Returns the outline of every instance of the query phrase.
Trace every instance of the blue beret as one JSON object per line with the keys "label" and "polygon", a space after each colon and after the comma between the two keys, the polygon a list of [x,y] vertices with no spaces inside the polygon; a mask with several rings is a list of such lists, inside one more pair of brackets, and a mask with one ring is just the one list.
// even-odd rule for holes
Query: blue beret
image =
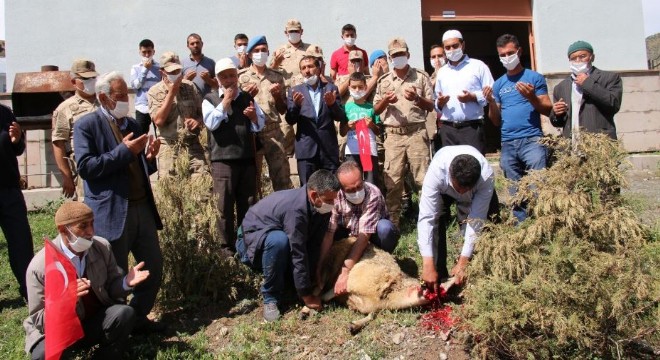
{"label": "blue beret", "polygon": [[374,63],[378,58],[386,56],[386,53],[382,50],[376,50],[372,52],[369,58],[369,61],[370,67],[373,66]]}
{"label": "blue beret", "polygon": [[569,46],[568,51],[569,58],[571,54],[575,52],[580,50],[584,50],[588,51],[593,54],[594,51],[592,46],[588,42],[580,40],[575,42]]}
{"label": "blue beret", "polygon": [[267,41],[265,36],[264,35],[260,35],[251,38],[248,43],[246,50],[247,53],[251,52],[251,51],[254,47],[258,45],[265,44],[267,45]]}

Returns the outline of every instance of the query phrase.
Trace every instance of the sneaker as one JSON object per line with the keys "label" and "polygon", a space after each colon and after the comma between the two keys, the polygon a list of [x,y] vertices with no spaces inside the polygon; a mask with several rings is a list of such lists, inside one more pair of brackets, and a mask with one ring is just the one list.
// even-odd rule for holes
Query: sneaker
{"label": "sneaker", "polygon": [[167,328],[166,323],[158,321],[148,319],[147,317],[141,317],[136,320],[135,325],[133,329],[133,333],[138,334],[160,333],[164,332]]}
{"label": "sneaker", "polygon": [[275,321],[279,319],[281,315],[276,303],[265,303],[264,305],[263,316],[265,321],[267,322],[271,322]]}

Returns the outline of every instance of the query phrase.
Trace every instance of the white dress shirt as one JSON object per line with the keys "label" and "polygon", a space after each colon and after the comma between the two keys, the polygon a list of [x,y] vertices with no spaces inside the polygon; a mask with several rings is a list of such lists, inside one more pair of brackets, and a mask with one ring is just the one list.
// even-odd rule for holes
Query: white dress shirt
{"label": "white dress shirt", "polygon": [[[216,107],[209,101],[205,99],[202,104],[203,119],[206,126],[210,131],[216,130],[222,122],[228,121],[228,117],[231,113],[232,109],[230,108],[225,110],[222,102]],[[265,115],[255,100],[253,103],[257,117],[257,124],[251,123],[251,128],[253,132],[259,132],[265,127]],[[239,96],[241,91],[237,91],[232,101],[234,101]],[[222,93],[220,93],[221,97]]]}
{"label": "white dress shirt", "polygon": [[[436,236],[442,195],[447,195],[455,199],[459,210],[468,214],[466,229],[461,256],[471,257],[478,232],[487,216],[490,203],[494,190],[494,179],[493,170],[484,156],[472,146],[464,145],[443,147],[434,155],[424,179],[419,205],[418,232],[418,246],[423,257],[433,257],[434,236]],[[481,166],[481,176],[476,185],[470,190],[460,195],[454,188],[450,179],[449,171],[452,160],[457,156],[462,154],[468,154],[474,156],[479,162]]]}
{"label": "white dress shirt", "polygon": [[[434,92],[436,100],[440,93],[444,96],[449,95],[450,97],[446,105],[441,110],[437,106],[437,102],[433,101],[437,114],[441,114],[441,120],[458,122],[468,120],[472,120],[483,119],[484,115],[483,108],[488,104],[483,94],[483,87],[488,86],[493,86],[494,81],[488,66],[480,60],[472,59],[465,55],[463,59],[455,66],[449,62],[438,70]],[[472,101],[465,103],[461,103],[458,99],[458,95],[462,95],[464,90],[476,94],[477,102]]]}

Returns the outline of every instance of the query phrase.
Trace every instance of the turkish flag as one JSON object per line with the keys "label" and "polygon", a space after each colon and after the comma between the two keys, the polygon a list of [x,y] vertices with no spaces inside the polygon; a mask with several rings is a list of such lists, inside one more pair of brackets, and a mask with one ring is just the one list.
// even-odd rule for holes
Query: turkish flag
{"label": "turkish flag", "polygon": [[358,141],[359,153],[361,163],[363,171],[368,172],[373,170],[373,166],[371,156],[370,138],[369,129],[365,119],[361,119],[356,122],[356,133]]}
{"label": "turkish flag", "polygon": [[77,295],[77,282],[76,271],[72,263],[64,254],[57,250],[54,244],[44,237],[45,249],[45,313],[44,318],[45,334],[45,352],[46,360],[59,359],[63,351],[68,347],[84,336],[82,327],[76,311]]}

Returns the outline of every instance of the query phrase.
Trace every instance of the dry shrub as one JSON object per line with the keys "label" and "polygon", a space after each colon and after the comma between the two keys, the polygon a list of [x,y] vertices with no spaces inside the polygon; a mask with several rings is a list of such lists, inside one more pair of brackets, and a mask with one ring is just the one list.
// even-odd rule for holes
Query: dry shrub
{"label": "dry shrub", "polygon": [[569,141],[562,139],[547,140],[556,157],[554,164],[548,169],[533,172],[521,180],[519,192],[510,200],[513,204],[527,199],[532,217],[517,227],[511,217],[502,224],[489,225],[479,240],[469,270],[469,285],[465,291],[465,302],[460,312],[474,340],[473,355],[488,358],[608,358],[638,356],[660,345],[658,330],[660,326],[660,244],[651,238],[649,230],[642,225],[632,210],[624,205],[618,191],[624,184],[625,153],[619,143],[601,135],[584,134],[576,151],[571,151]]}
{"label": "dry shrub", "polygon": [[257,295],[258,281],[246,267],[241,265],[233,258],[228,258],[220,252],[220,244],[216,241],[218,237],[216,224],[218,211],[216,205],[216,197],[211,195],[212,179],[209,173],[190,176],[189,161],[186,149],[177,149],[178,157],[175,163],[175,175],[159,179],[155,191],[157,206],[163,222],[164,228],[159,234],[164,261],[164,272],[160,295],[165,304],[174,303],[181,299],[220,302],[232,302],[243,296]]}

